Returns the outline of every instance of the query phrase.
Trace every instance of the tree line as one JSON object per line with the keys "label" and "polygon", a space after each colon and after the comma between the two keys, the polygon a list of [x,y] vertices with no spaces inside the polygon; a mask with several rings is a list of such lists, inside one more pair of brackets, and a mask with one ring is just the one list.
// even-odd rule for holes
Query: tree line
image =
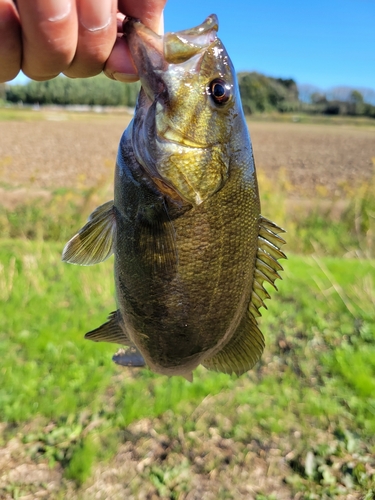
{"label": "tree line", "polygon": [[[301,99],[296,82],[292,79],[273,78],[254,72],[242,72],[237,75],[243,107],[246,114],[273,112],[301,112],[337,115],[368,116],[375,118],[375,106],[366,101],[359,90],[352,90],[343,98],[333,98],[323,92],[312,92]],[[0,85],[0,101],[15,103],[49,105],[47,104],[68,105],[135,106],[140,83],[124,84],[108,79],[103,74],[99,76],[85,79],[71,79],[61,76],[52,80],[41,82],[31,81],[24,85]]]}
{"label": "tree line", "polygon": [[124,84],[109,79],[103,75],[100,75],[95,77],[83,79],[72,79],[61,76],[55,78],[51,80],[39,82],[35,81],[31,81],[24,85],[7,85],[5,91],[7,101],[13,103],[48,105],[54,104],[59,105],[90,105],[113,106],[134,106],[136,101],[140,86],[140,83]]}

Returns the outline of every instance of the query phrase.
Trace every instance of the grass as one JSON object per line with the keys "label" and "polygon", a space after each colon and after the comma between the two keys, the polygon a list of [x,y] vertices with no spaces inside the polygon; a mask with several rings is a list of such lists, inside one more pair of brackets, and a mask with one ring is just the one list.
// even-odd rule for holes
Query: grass
{"label": "grass", "polygon": [[[56,462],[63,466],[66,478],[82,484],[90,477],[93,465],[99,460],[109,460],[115,454],[123,432],[133,423],[145,418],[160,418],[163,426],[163,415],[174,415],[175,423],[169,423],[164,431],[173,437],[181,427],[184,433],[199,432],[204,428],[216,427],[220,435],[235,442],[248,443],[256,436],[272,436],[275,441],[292,435],[297,430],[303,436],[297,444],[289,466],[293,472],[287,479],[291,491],[302,489],[320,494],[338,494],[345,474],[350,476],[345,492],[372,490],[375,477],[357,480],[375,450],[375,312],[375,261],[326,257],[317,259],[292,255],[285,267],[284,279],[276,299],[270,303],[270,310],[262,319],[262,327],[267,340],[266,354],[256,370],[239,379],[198,369],[192,384],[179,377],[169,379],[144,370],[127,371],[115,366],[110,360],[115,346],[87,342],[82,337],[83,333],[104,321],[108,312],[114,309],[111,261],[88,269],[60,263],[61,244],[41,241],[3,240],[0,251],[2,293],[0,339],[1,372],[0,403],[2,418],[8,425],[3,439],[21,433],[25,445],[35,460],[47,459],[52,467]],[[167,492],[176,470],[161,465],[161,470],[166,482],[160,484],[160,474],[153,469],[149,481],[162,492]],[[332,435],[327,449],[313,442],[317,431]],[[212,407],[200,414],[206,398],[210,399]],[[344,461],[338,473],[332,456]],[[307,450],[313,454],[312,464],[305,464]],[[206,466],[213,471],[218,465],[213,462]]]}
{"label": "grass", "polygon": [[[12,210],[0,208],[0,442],[4,452],[8,449],[17,464],[23,463],[31,478],[33,470],[48,464],[51,477],[26,481],[4,471],[16,468],[0,458],[0,499],[44,495],[51,499],[142,498],[185,499],[190,491],[204,499],[254,498],[258,500],[375,498],[375,207],[373,182],[353,190],[347,187],[347,205],[336,220],[318,204],[310,212],[288,210],[289,183],[281,170],[279,183],[260,178],[264,215],[287,227],[288,253],[283,280],[260,321],[267,345],[263,358],[253,370],[239,378],[197,369],[192,384],[179,377],[167,378],[145,370],[122,369],[110,361],[117,346],[84,341],[84,333],[104,322],[109,312],[115,309],[112,260],[91,268],[62,264],[61,251],[68,238],[80,227],[96,204],[103,186],[92,189],[58,189],[48,199],[23,203]],[[47,485],[57,484],[52,492]]]}
{"label": "grass", "polygon": [[35,107],[26,105],[24,106],[13,105],[1,106],[0,104],[0,121],[17,121],[30,122],[47,120],[48,121],[79,121],[86,122],[93,119],[98,120],[105,120],[109,118],[112,120],[117,113],[120,115],[129,114],[129,108],[123,107],[111,108],[111,113],[107,114],[106,112],[100,113],[93,111],[73,111],[57,106],[47,106]]}
{"label": "grass", "polygon": [[[354,190],[347,187],[347,201],[339,216],[333,220],[331,216],[332,204],[323,202],[327,201],[324,197],[316,200],[316,205],[308,210],[302,206],[292,210],[287,207],[289,185],[281,170],[278,183],[259,175],[260,191],[262,195],[262,200],[264,215],[288,229],[288,245],[297,253],[371,258],[375,258],[375,174],[371,181],[358,187]],[[0,234],[6,238],[25,238],[34,240],[66,242],[86,220],[88,215],[98,204],[98,195],[104,189],[100,182],[97,187],[85,190],[73,189],[57,189],[48,200],[34,200],[18,205],[11,210],[0,206]]]}
{"label": "grass", "polygon": [[249,124],[254,121],[269,122],[294,123],[323,125],[367,127],[372,129],[375,125],[375,121],[373,118],[365,117],[337,116],[318,114],[312,114],[303,112],[287,113],[280,113],[274,112],[272,113],[260,113],[249,116],[246,117]]}

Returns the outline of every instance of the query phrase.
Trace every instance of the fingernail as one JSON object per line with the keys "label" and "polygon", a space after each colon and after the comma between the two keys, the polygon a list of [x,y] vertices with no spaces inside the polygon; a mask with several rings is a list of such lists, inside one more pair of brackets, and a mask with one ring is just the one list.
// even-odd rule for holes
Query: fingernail
{"label": "fingernail", "polygon": [[68,16],[71,11],[71,0],[50,0],[48,4],[46,1],[44,6],[43,4],[43,13],[49,21],[58,21]]}
{"label": "fingernail", "polygon": [[158,26],[157,34],[162,35],[164,35],[164,11],[162,11],[159,23],[159,28]]}
{"label": "fingernail", "polygon": [[111,74],[112,79],[125,83],[130,83],[135,82],[139,80],[139,76],[136,74],[128,74],[116,72],[115,72]]}
{"label": "fingernail", "polygon": [[91,3],[90,8],[83,10],[80,14],[80,19],[81,23],[87,30],[92,31],[97,31],[103,29],[109,25],[111,21],[112,13],[112,0],[99,0]]}

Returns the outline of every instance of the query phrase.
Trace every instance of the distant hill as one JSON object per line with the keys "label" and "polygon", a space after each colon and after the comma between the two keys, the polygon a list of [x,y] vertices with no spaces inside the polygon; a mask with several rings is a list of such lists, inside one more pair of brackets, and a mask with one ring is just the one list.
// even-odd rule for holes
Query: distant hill
{"label": "distant hill", "polygon": [[375,89],[368,88],[362,87],[338,86],[332,87],[326,90],[320,88],[316,86],[309,84],[298,84],[297,87],[298,87],[299,97],[302,102],[311,103],[311,96],[318,93],[325,96],[329,100],[349,101],[352,92],[357,91],[361,93],[363,97],[364,102],[368,104],[375,105]]}

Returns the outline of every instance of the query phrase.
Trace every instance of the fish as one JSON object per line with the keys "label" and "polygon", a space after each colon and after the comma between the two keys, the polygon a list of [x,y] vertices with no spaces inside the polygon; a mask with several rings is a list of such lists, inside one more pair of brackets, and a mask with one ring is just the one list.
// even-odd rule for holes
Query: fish
{"label": "fish", "polygon": [[114,254],[114,276],[118,309],[110,314],[106,323],[84,335],[89,340],[110,342],[126,346],[112,357],[117,364],[125,366],[147,366],[156,373],[171,376],[178,375],[192,381],[194,370],[199,364],[212,371],[240,375],[251,369],[261,358],[266,343],[258,325],[259,310],[270,296],[263,283],[268,283],[277,290],[275,283],[283,269],[279,260],[287,257],[280,248],[286,242],[280,235],[285,230],[262,216],[252,145],[244,116],[235,70],[224,45],[218,37],[218,18],[213,14],[197,27],[160,36],[136,19],[128,18],[124,24],[124,34],[141,82],[141,86],[133,118],[121,137],[116,164],[114,183],[114,198],[95,209],[84,226],[64,247],[62,260],[73,264],[92,265],[103,261]]}

